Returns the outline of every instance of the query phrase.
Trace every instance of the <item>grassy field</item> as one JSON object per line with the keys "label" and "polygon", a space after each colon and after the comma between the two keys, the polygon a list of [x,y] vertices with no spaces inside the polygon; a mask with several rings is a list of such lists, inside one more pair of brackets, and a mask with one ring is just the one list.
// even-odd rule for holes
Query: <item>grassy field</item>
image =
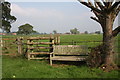
{"label": "grassy field", "polygon": [[[32,60],[28,61],[27,59],[23,57],[7,56],[3,56],[2,61],[3,61],[2,66],[2,70],[3,70],[2,74],[3,78],[117,78],[118,76],[118,71],[107,72],[103,72],[102,70],[94,68],[92,69],[88,67],[87,67],[85,63],[84,64],[80,62],[76,63],[79,65],[74,65],[74,61],[72,65],[66,64],[62,64],[64,63],[63,61],[61,65],[61,62],[54,62],[56,63],[52,66],[49,65],[49,60]],[[80,42],[83,41],[102,41],[102,35],[93,35],[89,34],[85,35],[84,34],[82,35],[60,35],[61,41],[61,45],[66,45],[73,44],[72,42],[77,42],[74,44],[78,45],[87,45],[89,47],[94,47],[100,44],[99,42]],[[13,53],[17,54],[17,44],[16,46],[13,42],[13,40],[11,40],[7,41],[8,45],[6,45],[7,47],[7,49],[2,49],[6,54],[10,54]],[[14,39],[21,36],[3,36],[3,38],[10,38]],[[50,36],[48,35],[36,35],[39,36]],[[25,38],[31,37],[29,36],[22,36]],[[120,46],[120,44],[118,45],[118,42],[116,42],[116,45],[119,46]],[[117,47],[116,51],[119,52],[118,49]],[[117,39],[119,37],[118,35]],[[36,36],[35,34],[34,36]],[[120,63],[119,61],[118,63]]]}
{"label": "grassy field", "polygon": [[77,63],[81,65],[78,66],[74,65],[58,64],[51,66],[50,66],[48,61],[32,60],[29,61],[23,58],[19,57],[11,57],[3,56],[3,68],[2,66],[3,74],[3,78],[118,78],[118,71],[107,72],[103,72],[102,70],[94,68],[91,69],[86,66],[85,64],[81,64],[79,63],[81,62]]}
{"label": "grassy field", "polygon": [[[85,45],[89,47],[94,47],[101,44],[103,42],[99,42],[102,41],[102,34],[98,35],[90,34],[83,34],[81,35],[60,35],[60,45],[73,45],[71,44],[78,45]],[[6,45],[7,46],[7,50],[6,48],[4,49],[3,47],[3,51],[5,51],[2,53],[17,53],[17,45],[14,43],[12,43],[16,40],[6,40],[5,44],[6,43],[5,47]],[[22,42],[26,43],[26,39],[32,36],[30,35],[26,35],[28,36],[23,35],[21,36],[22,35],[16,36],[12,36],[8,35],[10,36],[3,36],[3,39],[9,38],[10,39],[16,39],[18,37],[23,37],[24,39],[24,41]],[[118,44],[118,40],[117,42],[119,35],[117,38],[116,36],[115,46],[115,50],[116,52],[120,52],[119,45],[120,47],[120,44]],[[32,35],[33,37],[37,37],[40,36],[38,37],[45,36],[51,36],[49,35]],[[26,45],[24,45],[24,48],[26,48]],[[90,53],[90,48],[89,51]],[[119,41],[120,43],[120,40]]]}

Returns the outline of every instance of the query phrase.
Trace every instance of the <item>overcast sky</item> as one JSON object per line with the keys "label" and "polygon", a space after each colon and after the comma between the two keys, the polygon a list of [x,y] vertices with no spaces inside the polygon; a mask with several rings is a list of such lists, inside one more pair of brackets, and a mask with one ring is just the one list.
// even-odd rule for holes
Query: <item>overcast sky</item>
{"label": "overcast sky", "polygon": [[[69,0],[61,0],[61,2],[58,1],[60,0],[56,0],[59,2],[56,2],[53,0],[50,3],[49,1],[43,2],[39,2],[44,0],[41,0],[37,2],[33,2],[26,0],[26,2],[22,2],[23,0],[16,2],[17,0],[16,1],[12,0],[11,5],[12,3],[11,8],[12,12],[11,14],[15,16],[17,19],[17,21],[16,22],[12,24],[12,28],[11,31],[17,31],[19,26],[24,24],[28,23],[34,26],[34,30],[38,31],[38,32],[42,33],[46,32],[47,33],[52,33],[54,29],[55,30],[60,33],[70,32],[70,29],[76,28],[81,32],[87,31],[90,32],[94,32],[99,30],[102,31],[100,25],[96,22],[90,19],[91,16],[94,16],[87,7],[86,7],[82,5],[76,0],[77,1],[70,0],[70,2],[67,1]],[[116,26],[118,25],[118,21],[117,18],[114,26]],[[65,1],[67,2],[64,2]]]}

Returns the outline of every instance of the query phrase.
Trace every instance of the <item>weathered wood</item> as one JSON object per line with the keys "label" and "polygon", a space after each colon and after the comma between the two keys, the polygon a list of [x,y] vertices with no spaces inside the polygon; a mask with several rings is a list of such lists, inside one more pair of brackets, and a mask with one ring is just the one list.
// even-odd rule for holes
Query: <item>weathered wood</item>
{"label": "weathered wood", "polygon": [[14,40],[15,41],[17,39],[11,38],[2,38],[2,40]]}
{"label": "weathered wood", "polygon": [[3,46],[3,41],[4,40],[0,39],[0,48],[4,47]]}
{"label": "weathered wood", "polygon": [[36,55],[41,54],[49,54],[49,52],[29,52],[30,56],[32,54]]}
{"label": "weathered wood", "polygon": [[40,46],[42,47],[30,47],[27,49],[52,49],[54,47],[44,47]]}
{"label": "weathered wood", "polygon": [[50,53],[50,65],[52,65],[52,54],[54,53]]}
{"label": "weathered wood", "polygon": [[43,57],[45,58],[40,57],[42,58],[29,58],[32,59],[50,59],[47,57]]}
{"label": "weathered wood", "polygon": [[60,37],[61,36],[57,35],[54,37],[54,41],[56,45],[60,44]]}
{"label": "weathered wood", "polygon": [[[29,53],[30,51],[28,48],[27,52],[27,57],[29,61],[30,59],[30,54]],[[26,42],[29,43],[31,41],[29,40]],[[27,45],[27,46],[29,49],[30,45]]]}
{"label": "weathered wood", "polygon": [[86,59],[86,57],[80,56],[56,56],[51,59],[53,60],[66,61],[82,61]]}
{"label": "weathered wood", "polygon": [[58,54],[65,55],[63,54],[68,55],[87,55],[87,47],[86,46],[74,45],[56,45],[58,46],[53,46],[54,49],[53,50],[54,54]]}
{"label": "weathered wood", "polygon": [[54,37],[31,37],[26,40],[48,40],[52,39],[53,41]]}
{"label": "weathered wood", "polygon": [[44,44],[48,45],[53,44],[55,43],[49,42],[28,42],[27,45],[33,45]]}
{"label": "weathered wood", "polygon": [[[51,40],[50,38],[50,43],[53,43],[53,44],[49,44],[50,47],[53,47],[54,41],[55,40]],[[51,52],[53,51],[53,48],[52,48],[48,51]]]}
{"label": "weathered wood", "polygon": [[60,44],[60,36],[57,36],[56,39],[56,44]]}
{"label": "weathered wood", "polygon": [[60,44],[60,36],[58,36],[58,42],[56,43]]}
{"label": "weathered wood", "polygon": [[18,53],[21,54],[22,54],[22,38],[17,38],[18,44]]}
{"label": "weathered wood", "polygon": [[35,58],[35,55],[31,55],[32,58]]}
{"label": "weathered wood", "polygon": [[[31,37],[27,39],[28,41],[26,44],[28,45],[27,49],[28,51],[27,52],[29,60],[32,59],[44,59],[42,58],[38,58],[34,55],[46,54],[50,54],[50,52],[53,52],[53,45],[55,44],[55,40],[56,38],[52,36],[48,37]],[[41,40],[49,40],[49,42],[45,42]],[[44,52],[44,51],[46,48],[48,52]],[[38,51],[39,49],[39,52],[34,52],[36,49]],[[44,45],[49,45],[49,47],[43,46]],[[32,56],[33,54],[33,58]],[[48,49],[49,49],[49,50],[48,51]]]}
{"label": "weathered wood", "polygon": [[88,58],[87,48],[88,50],[87,46],[73,45],[54,45],[53,47],[53,51],[54,52],[50,53],[50,65],[52,65],[52,60],[66,61],[82,61],[86,60],[87,56]]}

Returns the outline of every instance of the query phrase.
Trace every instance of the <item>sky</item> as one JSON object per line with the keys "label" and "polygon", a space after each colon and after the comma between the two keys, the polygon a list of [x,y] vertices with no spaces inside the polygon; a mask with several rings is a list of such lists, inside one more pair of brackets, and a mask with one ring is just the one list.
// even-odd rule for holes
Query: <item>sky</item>
{"label": "sky", "polygon": [[[31,24],[34,28],[34,30],[35,30],[41,33],[52,33],[54,29],[55,30],[59,33],[63,33],[70,32],[70,29],[76,28],[81,32],[87,31],[89,32],[102,31],[102,30],[99,24],[90,18],[91,16],[95,16],[94,15],[90,10],[90,9],[85,6],[81,5],[77,0],[58,0],[52,0],[51,2],[47,0],[38,0],[40,1],[35,0],[33,3],[33,0],[30,1],[26,0],[24,2],[21,0],[11,0],[11,15],[14,15],[17,19],[17,21],[12,24],[11,32],[12,31],[18,31],[18,27],[27,23]],[[117,26],[118,24],[118,19],[116,19],[114,26]]]}

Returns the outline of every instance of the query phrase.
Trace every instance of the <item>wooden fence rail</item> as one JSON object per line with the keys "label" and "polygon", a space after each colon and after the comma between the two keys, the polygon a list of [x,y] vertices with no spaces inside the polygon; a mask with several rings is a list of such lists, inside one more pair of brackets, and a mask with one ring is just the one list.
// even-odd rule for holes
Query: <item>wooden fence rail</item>
{"label": "wooden fence rail", "polygon": [[[60,42],[59,38],[60,40],[59,36],[55,36],[57,37],[31,37],[27,39],[27,44],[26,42],[27,46],[27,55],[26,53],[28,60],[33,59],[46,59],[43,57],[44,58],[41,57],[37,57],[41,54],[51,54],[49,53],[53,51],[53,45],[60,44]],[[45,41],[46,40],[48,41]]]}
{"label": "wooden fence rail", "polygon": [[[4,48],[8,48],[7,50],[9,49],[10,51],[6,51],[13,54],[17,53],[21,54],[25,53],[23,51],[24,46],[28,45],[29,45],[29,47],[27,46],[27,48],[30,52],[31,55],[46,54],[50,54],[48,53],[52,52],[53,48],[53,45],[62,44],[75,45],[82,44],[80,43],[84,44],[89,45],[89,43],[91,43],[90,46],[90,48],[92,43],[93,45],[97,43],[102,43],[102,41],[74,41],[74,40],[70,42],[60,42],[60,36],[54,36],[56,37],[51,36],[53,37],[32,37],[26,38],[18,37],[16,40],[16,37],[1,38],[0,41],[0,45],[2,49],[2,50],[4,54]],[[119,50],[120,48],[119,46],[114,46]],[[41,52],[36,52],[33,50],[37,50],[41,51]],[[115,40],[115,42],[120,42],[120,40]],[[40,50],[49,50],[45,52],[46,51],[42,51]],[[30,42],[25,42],[25,40],[29,41]],[[16,52],[13,50],[14,49],[16,50]],[[11,48],[12,46],[13,48]],[[36,59],[38,59],[37,57]],[[46,42],[47,41],[49,42]]]}

